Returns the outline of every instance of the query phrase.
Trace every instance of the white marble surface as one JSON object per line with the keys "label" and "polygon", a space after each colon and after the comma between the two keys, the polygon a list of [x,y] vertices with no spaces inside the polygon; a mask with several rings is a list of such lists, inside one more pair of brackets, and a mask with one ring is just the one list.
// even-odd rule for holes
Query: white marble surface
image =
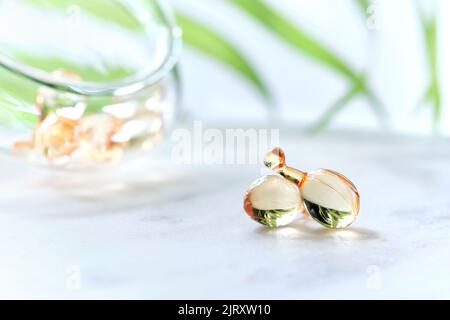
{"label": "white marble surface", "polygon": [[262,173],[258,166],[167,167],[156,172],[147,166],[137,175],[116,172],[109,183],[94,182],[98,177],[90,175],[90,187],[80,183],[76,188],[72,181],[75,177],[50,178],[44,173],[29,169],[17,160],[2,156],[0,162],[0,298],[266,298],[270,299],[299,298],[450,298],[450,143],[445,140],[364,135],[333,134],[316,137],[281,136],[290,163],[306,170],[321,167],[334,168],[349,176],[359,188],[362,196],[361,214],[354,226],[344,231],[327,231],[311,222],[300,220],[288,227],[270,231],[251,221],[242,210],[242,195],[247,186]]}

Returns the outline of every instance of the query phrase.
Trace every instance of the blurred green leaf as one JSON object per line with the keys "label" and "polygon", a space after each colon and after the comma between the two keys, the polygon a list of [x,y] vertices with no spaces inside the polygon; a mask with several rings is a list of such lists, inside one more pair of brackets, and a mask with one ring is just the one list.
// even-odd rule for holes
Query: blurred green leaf
{"label": "blurred green leaf", "polygon": [[340,111],[349,103],[360,93],[360,89],[356,87],[352,87],[347,93],[336,101],[322,116],[310,129],[311,132],[316,133],[324,129],[331,121],[337,114]]}
{"label": "blurred green leaf", "polygon": [[[26,119],[35,121],[37,111],[34,105],[35,98],[40,85],[16,75],[10,71],[0,70],[0,97],[4,99],[2,104],[0,104],[0,121],[4,121],[9,118],[12,125]],[[84,78],[109,81],[126,73],[126,70],[119,67],[110,67],[110,73],[101,77],[94,71],[93,67],[58,57],[39,55],[33,55],[23,52],[16,51],[14,55],[17,59],[29,65],[38,66],[42,69],[50,72],[62,68],[71,71],[75,71]],[[87,112],[98,112],[103,106],[112,102],[112,96],[100,96],[88,98]],[[11,105],[12,102],[17,103],[17,109],[6,108],[7,105]],[[6,101],[11,102],[6,105]]]}
{"label": "blurred green leaf", "polygon": [[337,55],[333,53],[323,45],[298,27],[292,23],[288,21],[274,10],[268,6],[261,0],[229,0],[234,4],[259,22],[286,42],[302,53],[322,64],[327,66],[350,79],[352,81],[359,81],[359,74],[355,71]]}
{"label": "blurred green leaf", "polygon": [[[267,87],[261,78],[248,61],[233,45],[217,33],[189,18],[180,14],[178,17],[178,21],[183,30],[185,42],[200,51],[222,62],[231,67],[254,85],[268,102],[272,103],[272,98]],[[140,24],[130,15],[128,11],[113,3],[109,5],[109,1],[99,0],[79,0],[74,2],[83,12],[87,12],[94,16],[103,19],[107,18],[122,26],[132,30],[139,29]],[[36,4],[44,4],[60,9],[68,9],[67,1],[59,0],[51,0],[43,1],[27,0],[31,3]]]}
{"label": "blurred green leaf", "polygon": [[[342,110],[346,103],[359,94],[365,95],[376,115],[382,118],[384,113],[381,105],[378,101],[373,92],[368,88],[367,83],[361,73],[356,71],[338,55],[334,53],[324,45],[302,30],[296,25],[286,19],[270,7],[260,0],[230,0],[230,2],[242,10],[280,38],[293,47],[299,52],[347,78],[350,82],[352,88],[357,88],[358,92],[353,93],[353,89],[351,95],[346,94],[347,99],[341,99],[329,109],[331,110],[324,117],[328,119],[329,115],[333,115]],[[328,123],[329,121],[322,121],[320,123]]]}
{"label": "blurred green leaf", "polygon": [[420,99],[419,105],[430,105],[433,109],[434,126],[437,126],[441,117],[442,109],[442,102],[441,97],[438,64],[437,37],[437,19],[435,15],[428,16],[420,9],[417,10],[420,18],[422,30],[426,48],[426,52],[429,74],[429,83],[421,101]]}
{"label": "blurred green leaf", "polygon": [[0,69],[0,124],[13,126],[20,125],[32,125],[37,118],[36,110],[32,102],[34,101],[36,93],[37,87],[30,82],[8,71]]}
{"label": "blurred green leaf", "polygon": [[268,102],[272,103],[272,97],[265,83],[246,58],[241,54],[239,50],[235,47],[227,40],[219,34],[207,27],[181,14],[177,14],[177,19],[179,24],[183,30],[183,38],[186,43],[200,52],[209,56],[227,65],[232,68],[240,74],[256,87],[261,94]]}
{"label": "blurred green leaf", "polygon": [[[338,113],[366,88],[365,79],[363,78],[353,84],[347,92],[334,103],[311,128],[310,132],[316,132],[320,131],[325,128]],[[372,103],[374,107],[377,112],[381,113],[382,111],[381,105],[375,96],[369,91],[367,91],[366,98]]]}
{"label": "blurred green leaf", "polygon": [[361,9],[361,11],[365,17],[367,15],[367,11],[371,3],[371,0],[354,0],[359,8]]}
{"label": "blurred green leaf", "polygon": [[1,93],[0,96],[0,124],[8,126],[15,126],[32,127],[37,119],[37,116],[35,112],[31,107],[24,104],[20,101],[8,96],[7,94]]}

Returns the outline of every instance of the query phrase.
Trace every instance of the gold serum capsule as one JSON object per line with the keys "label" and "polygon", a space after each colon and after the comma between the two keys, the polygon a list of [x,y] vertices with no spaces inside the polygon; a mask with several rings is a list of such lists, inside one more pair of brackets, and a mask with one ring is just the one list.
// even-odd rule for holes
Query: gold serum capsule
{"label": "gold serum capsule", "polygon": [[264,160],[265,165],[279,174],[298,188],[303,207],[312,218],[324,226],[331,229],[345,228],[352,224],[358,216],[360,207],[360,200],[358,191],[352,182],[340,173],[327,169],[319,169],[309,173],[304,172],[286,165],[285,160],[285,155],[282,149],[276,148],[267,154]]}
{"label": "gold serum capsule", "polygon": [[280,176],[274,175],[269,175],[256,180],[249,188],[246,193],[244,199],[244,209],[249,216],[254,220],[268,227],[277,227],[284,226],[292,222],[298,216],[299,208],[301,204],[301,197],[298,187]]}

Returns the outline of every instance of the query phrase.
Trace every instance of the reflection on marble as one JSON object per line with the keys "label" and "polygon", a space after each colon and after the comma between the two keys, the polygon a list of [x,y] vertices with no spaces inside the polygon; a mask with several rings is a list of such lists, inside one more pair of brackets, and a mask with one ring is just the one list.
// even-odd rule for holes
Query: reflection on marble
{"label": "reflection on marble", "polygon": [[327,240],[346,241],[352,241],[373,240],[378,238],[377,233],[369,229],[350,227],[346,229],[327,229],[321,226],[317,226],[312,220],[306,218],[301,221],[299,220],[285,227],[274,229],[262,227],[256,230],[258,234],[265,236],[272,236],[278,239],[318,240],[323,241]]}
{"label": "reflection on marble", "polygon": [[0,298],[284,298],[450,298],[450,201],[447,193],[450,176],[450,149],[447,140],[334,134],[314,137],[283,136],[282,144],[292,159],[292,165],[308,169],[326,167],[345,172],[358,185],[361,195],[361,213],[355,223],[347,230],[327,230],[303,217],[286,227],[278,229],[266,229],[248,219],[242,208],[242,196],[249,183],[262,173],[258,166],[211,166],[173,167],[168,164],[157,168],[144,161],[135,173],[124,169],[111,174],[89,173],[87,180],[81,176],[50,179],[46,173],[29,169],[15,159],[0,156],[0,253]]}

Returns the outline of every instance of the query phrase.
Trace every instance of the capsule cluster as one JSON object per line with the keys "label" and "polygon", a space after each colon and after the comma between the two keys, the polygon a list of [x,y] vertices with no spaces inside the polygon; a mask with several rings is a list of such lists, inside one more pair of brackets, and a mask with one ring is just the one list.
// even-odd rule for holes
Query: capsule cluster
{"label": "capsule cluster", "polygon": [[275,148],[264,158],[264,164],[269,168],[275,171],[279,175],[269,175],[256,180],[248,189],[244,197],[244,210],[254,220],[268,227],[278,227],[290,224],[301,213],[305,213],[326,228],[337,229],[346,228],[353,223],[359,214],[360,202],[359,194],[353,183],[340,173],[326,169],[319,169],[308,173],[286,166],[284,152],[279,148]]}
{"label": "capsule cluster", "polygon": [[[125,151],[134,148],[149,149],[163,138],[164,131],[163,112],[162,108],[164,91],[162,87],[157,87],[145,94],[143,100],[117,101],[105,104],[101,103],[93,108],[89,106],[88,102],[84,96],[47,87],[40,87],[36,95],[35,104],[39,117],[37,121],[30,140],[16,142],[13,149],[19,152],[25,152],[32,157],[42,159],[51,164],[60,166],[92,164],[119,161],[123,156]],[[80,77],[73,73],[63,70],[54,71],[54,75],[73,81],[81,81]]]}

